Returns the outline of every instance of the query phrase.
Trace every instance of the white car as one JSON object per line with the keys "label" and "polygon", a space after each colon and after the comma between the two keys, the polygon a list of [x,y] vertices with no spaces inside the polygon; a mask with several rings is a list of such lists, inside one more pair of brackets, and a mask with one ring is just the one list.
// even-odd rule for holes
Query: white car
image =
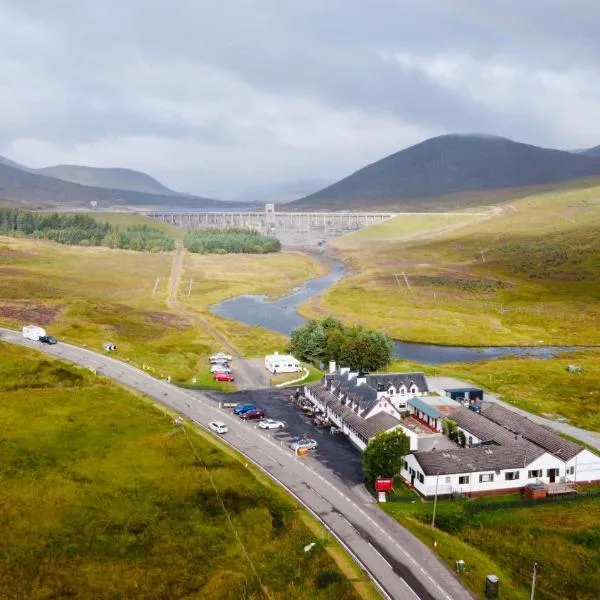
{"label": "white car", "polygon": [[231,369],[228,365],[220,364],[216,364],[211,367],[210,372],[213,373],[226,373],[230,374],[231,373]]}
{"label": "white car", "polygon": [[220,434],[224,434],[228,432],[228,428],[226,424],[223,423],[218,421],[214,421],[209,423],[209,428],[216,433]]}
{"label": "white car", "polygon": [[230,361],[234,358],[231,356],[221,352],[214,355],[210,356],[210,362],[214,361],[216,362],[224,360],[225,361]]}
{"label": "white car", "polygon": [[266,429],[281,429],[285,427],[285,425],[283,422],[271,419],[263,419],[258,425],[259,428]]}

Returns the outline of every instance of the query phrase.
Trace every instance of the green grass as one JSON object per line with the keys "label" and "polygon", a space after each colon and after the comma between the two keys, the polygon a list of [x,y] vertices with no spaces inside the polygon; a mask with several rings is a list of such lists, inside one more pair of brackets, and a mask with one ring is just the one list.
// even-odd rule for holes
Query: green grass
{"label": "green grass", "polygon": [[103,223],[107,222],[112,225],[122,227],[122,228],[140,225],[146,225],[162,231],[177,240],[183,240],[185,234],[185,230],[161,221],[156,221],[138,213],[126,212],[122,213],[86,212],[86,214]]}
{"label": "green grass", "polygon": [[[484,345],[600,344],[600,281],[597,276],[600,265],[600,238],[596,235],[600,224],[600,186],[583,188],[560,189],[513,200],[503,205],[493,215],[427,229],[421,220],[415,224],[416,233],[411,235],[409,222],[400,224],[395,235],[391,221],[379,236],[364,232],[343,237],[335,242],[340,255],[352,270],[352,275],[335,286],[322,298],[303,307],[303,312],[313,314],[330,313],[369,327],[382,328],[397,339],[448,344]],[[408,278],[410,288],[406,284],[403,274]]]}
{"label": "green grass", "polygon": [[[327,539],[306,555],[301,548],[316,536],[305,526],[302,512],[285,494],[256,476],[231,451],[223,452],[203,434],[198,437],[189,426],[175,427],[170,417],[147,402],[88,372],[42,357],[33,351],[0,344],[1,451],[0,474],[0,526],[0,586],[3,598],[137,598],[270,599],[358,598],[357,593],[326,551]],[[259,574],[253,574],[241,545]]]}
{"label": "green grass", "polygon": [[465,560],[466,570],[459,577],[482,599],[486,576],[493,573],[500,578],[501,598],[508,600],[528,599],[532,564],[537,561],[542,566],[536,596],[541,600],[561,600],[568,597],[582,600],[595,599],[600,585],[600,555],[597,551],[600,532],[600,498],[574,500],[570,502],[546,504],[514,508],[510,505],[521,498],[517,495],[485,498],[463,502],[444,500],[438,501],[436,513],[436,530],[431,529],[433,502],[424,503],[414,495],[415,502],[411,504],[408,490],[400,488],[400,495],[403,501],[385,503],[382,508],[423,541],[454,569],[457,560]]}
{"label": "green grass", "polygon": [[[565,417],[571,425],[600,432],[600,351],[596,350],[558,356],[550,359],[541,359],[510,357],[489,361],[466,364],[445,365],[439,368],[444,374],[466,379],[475,384],[500,394],[504,400],[527,411],[553,419]],[[581,372],[576,374],[568,373],[567,368],[571,363],[581,367]]]}

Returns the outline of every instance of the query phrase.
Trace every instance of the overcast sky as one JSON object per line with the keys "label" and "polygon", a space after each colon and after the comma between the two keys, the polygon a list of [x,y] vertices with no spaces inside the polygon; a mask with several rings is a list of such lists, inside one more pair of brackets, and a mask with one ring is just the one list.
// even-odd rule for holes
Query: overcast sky
{"label": "overcast sky", "polygon": [[33,167],[59,163],[128,167],[146,171],[177,190],[229,199],[254,188],[301,180],[336,180],[372,161],[431,136],[452,132],[487,132],[550,147],[575,148],[600,145],[600,2],[593,0],[1,0],[0,11],[0,154]]}

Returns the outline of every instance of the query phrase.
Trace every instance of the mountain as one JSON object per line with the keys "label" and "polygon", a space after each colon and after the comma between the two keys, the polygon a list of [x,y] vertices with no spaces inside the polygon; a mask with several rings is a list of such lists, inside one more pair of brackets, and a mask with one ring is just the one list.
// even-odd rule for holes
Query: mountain
{"label": "mountain", "polygon": [[22,171],[29,172],[33,172],[34,170],[24,166],[16,162],[1,156],[0,157],[0,165],[2,165],[14,168]]}
{"label": "mountain", "polygon": [[600,157],[600,145],[598,146],[586,149],[581,151],[581,154],[588,155],[586,156]]}
{"label": "mountain", "polygon": [[179,194],[168,188],[146,173],[128,169],[116,168],[101,168],[72,165],[58,165],[37,169],[38,173],[65,181],[87,186],[134,191],[152,194],[175,196]]}
{"label": "mountain", "polygon": [[157,210],[174,208],[192,210],[208,208],[216,210],[230,210],[236,203],[219,201],[199,197],[150,193],[128,190],[112,189],[80,185],[33,172],[29,172],[9,165],[3,160],[0,164],[0,202],[30,208],[54,208],[58,209],[89,208],[91,202],[96,202],[99,209],[116,208],[151,209]]}
{"label": "mountain", "polygon": [[499,137],[484,135],[463,135],[451,134],[430,139],[384,158],[359,170],[346,178],[311,195],[286,205],[286,210],[329,209],[393,208],[397,210],[432,210],[443,204],[443,197],[486,192],[505,189],[551,184],[600,175],[600,158],[563,151],[542,148]]}

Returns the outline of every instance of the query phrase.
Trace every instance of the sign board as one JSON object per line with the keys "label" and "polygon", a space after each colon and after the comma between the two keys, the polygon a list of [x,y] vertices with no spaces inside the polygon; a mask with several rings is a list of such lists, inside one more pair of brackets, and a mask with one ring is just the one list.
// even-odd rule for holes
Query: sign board
{"label": "sign board", "polygon": [[393,478],[377,478],[375,482],[375,490],[378,492],[388,492],[393,490]]}

